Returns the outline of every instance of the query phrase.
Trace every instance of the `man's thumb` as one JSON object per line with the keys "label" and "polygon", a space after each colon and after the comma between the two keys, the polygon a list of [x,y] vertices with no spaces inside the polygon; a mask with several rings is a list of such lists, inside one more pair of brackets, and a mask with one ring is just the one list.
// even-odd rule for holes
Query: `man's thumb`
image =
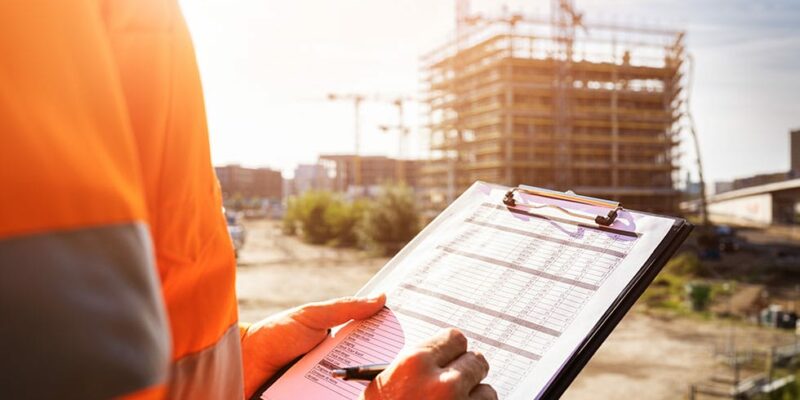
{"label": "man's thumb", "polygon": [[353,297],[345,297],[322,302],[312,303],[302,306],[293,316],[294,319],[312,329],[326,329],[334,327],[354,319],[358,320],[367,318],[373,315],[382,309],[386,300],[385,293],[374,297],[365,297],[361,298]]}

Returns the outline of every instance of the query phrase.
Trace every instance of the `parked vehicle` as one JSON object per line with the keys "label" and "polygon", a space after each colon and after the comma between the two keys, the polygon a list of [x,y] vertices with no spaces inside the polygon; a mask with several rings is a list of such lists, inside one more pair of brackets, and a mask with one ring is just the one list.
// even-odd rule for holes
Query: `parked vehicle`
{"label": "parked vehicle", "polygon": [[726,225],[720,225],[716,227],[715,232],[718,238],[720,251],[727,253],[735,252],[740,250],[744,241],[744,239],[738,236],[735,229]]}

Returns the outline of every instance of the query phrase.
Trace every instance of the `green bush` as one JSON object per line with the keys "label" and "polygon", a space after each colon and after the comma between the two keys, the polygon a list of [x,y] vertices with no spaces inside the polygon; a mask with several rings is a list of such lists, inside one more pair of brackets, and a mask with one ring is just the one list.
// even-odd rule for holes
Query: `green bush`
{"label": "green bush", "polygon": [[679,254],[669,260],[664,269],[668,273],[681,276],[697,276],[701,275],[701,263],[696,253],[687,251]]}
{"label": "green bush", "polygon": [[304,241],[314,244],[327,244],[350,247],[359,245],[382,254],[390,254],[397,251],[418,233],[420,217],[415,206],[413,193],[409,188],[401,186],[393,187],[388,186],[383,188],[382,193],[374,200],[363,199],[350,202],[330,192],[320,191],[310,191],[300,196],[288,199],[287,206],[283,221],[283,232],[289,235],[300,233]]}
{"label": "green bush", "polygon": [[705,282],[690,282],[685,285],[685,288],[687,299],[691,305],[692,311],[702,311],[706,309],[711,300],[711,294],[712,290],[711,285]]}
{"label": "green bush", "polygon": [[332,244],[339,246],[354,246],[358,244],[357,231],[357,227],[363,217],[364,211],[368,206],[366,200],[358,200],[353,202],[335,201],[326,209],[325,216],[325,223],[329,228],[332,235]]}
{"label": "green bush", "polygon": [[664,268],[657,276],[642,296],[642,302],[651,307],[665,309],[679,309],[683,307],[683,301],[684,286],[687,278],[671,273]]}
{"label": "green bush", "polygon": [[670,260],[668,262],[642,296],[642,301],[650,307],[665,309],[679,310],[684,307],[685,286],[688,281],[699,268],[700,262],[696,255],[691,252],[685,252],[677,255]]}
{"label": "green bush", "polygon": [[304,239],[309,243],[318,244],[325,244],[333,238],[333,232],[330,226],[326,222],[326,215],[334,200],[330,194],[323,192],[317,192],[305,197],[301,209],[301,227]]}
{"label": "green bush", "polygon": [[380,194],[364,211],[362,222],[357,229],[360,242],[368,249],[387,255],[393,254],[399,250],[419,232],[420,226],[420,216],[415,204],[413,192],[406,186],[385,186]]}
{"label": "green bush", "polygon": [[357,242],[356,228],[366,207],[363,201],[348,202],[330,192],[324,191],[309,191],[298,197],[290,198],[287,202],[287,207],[283,222],[283,231],[287,234],[292,235],[300,232],[304,241],[314,244],[333,244],[343,246],[354,246]]}
{"label": "green bush", "polygon": [[642,302],[653,308],[666,309],[682,312],[694,311],[699,312],[705,310],[714,298],[721,290],[722,285],[695,280],[703,275],[703,267],[695,252],[683,252],[671,258],[642,296]]}
{"label": "green bush", "polygon": [[315,191],[309,191],[301,196],[290,198],[287,203],[287,209],[283,220],[284,230],[287,234],[296,234],[299,229],[304,240],[311,243],[318,244],[323,244],[332,239],[332,231],[326,222],[325,216],[327,211],[337,199],[329,192]]}

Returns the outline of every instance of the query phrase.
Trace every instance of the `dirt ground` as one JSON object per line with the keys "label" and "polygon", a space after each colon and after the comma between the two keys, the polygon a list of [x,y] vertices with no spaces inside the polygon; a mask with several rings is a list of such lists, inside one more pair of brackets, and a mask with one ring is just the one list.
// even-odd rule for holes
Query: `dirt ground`
{"label": "dirt ground", "polygon": [[386,263],[389,259],[371,257],[360,251],[349,249],[340,249],[305,244],[296,238],[282,235],[279,223],[263,221],[248,221],[246,225],[247,233],[247,240],[238,260],[237,281],[237,290],[239,298],[240,321],[254,321],[279,311],[305,303],[354,294],[362,286]]}
{"label": "dirt ground", "polygon": [[[740,325],[731,330],[729,323],[701,321],[687,318],[654,317],[636,309],[629,313],[600,349],[565,395],[564,399],[599,399],[644,398],[653,400],[686,398],[689,384],[726,372],[714,359],[714,349],[730,341],[732,330],[738,348],[761,347],[786,340],[786,336],[775,331]],[[387,259],[370,257],[361,251],[307,245],[294,238],[283,236],[278,223],[264,221],[249,221],[247,242],[240,255],[237,282],[241,321],[254,321],[281,310],[312,301],[353,294],[380,269]]]}

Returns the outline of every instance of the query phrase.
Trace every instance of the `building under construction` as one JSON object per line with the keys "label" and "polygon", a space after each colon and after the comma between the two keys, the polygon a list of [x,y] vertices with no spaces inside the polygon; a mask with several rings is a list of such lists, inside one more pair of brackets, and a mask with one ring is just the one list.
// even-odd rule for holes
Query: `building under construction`
{"label": "building under construction", "polygon": [[561,190],[572,190],[580,194],[618,200],[627,208],[668,213],[676,213],[679,193],[674,186],[677,173],[681,86],[684,52],[682,32],[652,27],[587,22],[573,9],[571,1],[555,1],[551,15],[542,18],[513,15],[492,19],[471,15],[460,9],[457,38],[423,57],[423,84],[428,112],[431,158],[420,171],[419,184],[426,203],[433,208],[442,208],[475,180],[481,180],[509,185],[526,184]]}

